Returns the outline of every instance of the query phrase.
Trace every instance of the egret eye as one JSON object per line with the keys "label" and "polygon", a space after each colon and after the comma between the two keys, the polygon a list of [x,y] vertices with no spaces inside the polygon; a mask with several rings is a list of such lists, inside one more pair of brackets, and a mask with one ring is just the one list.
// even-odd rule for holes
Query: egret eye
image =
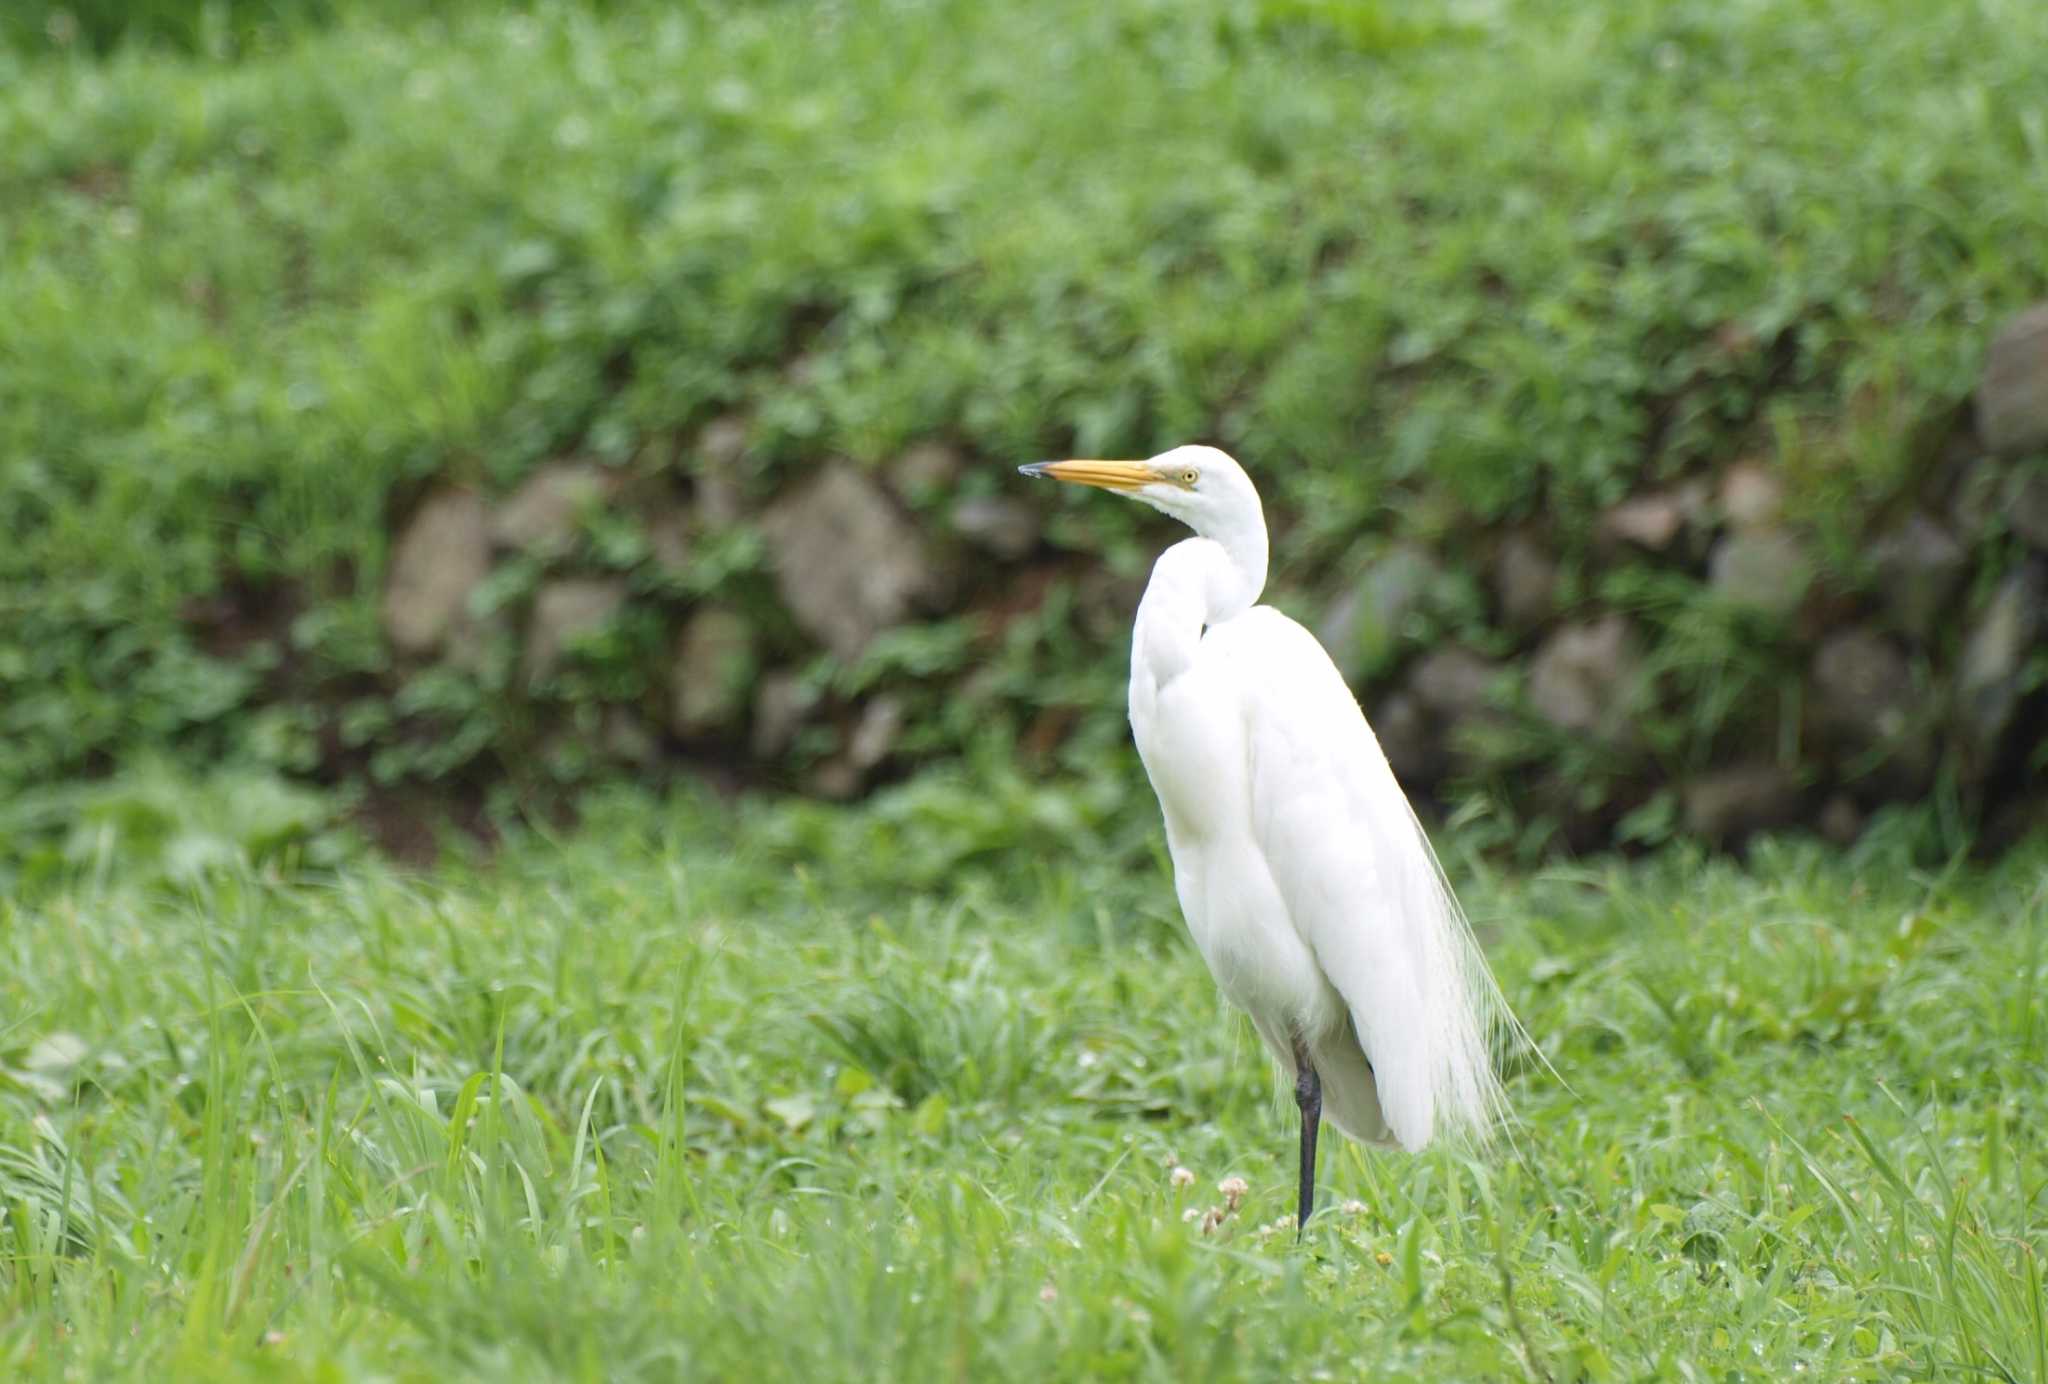
{"label": "egret eye", "polygon": [[1192,468],[1180,472],[1178,479],[1183,485],[1191,487],[1195,485],[1199,478],[1199,472]]}

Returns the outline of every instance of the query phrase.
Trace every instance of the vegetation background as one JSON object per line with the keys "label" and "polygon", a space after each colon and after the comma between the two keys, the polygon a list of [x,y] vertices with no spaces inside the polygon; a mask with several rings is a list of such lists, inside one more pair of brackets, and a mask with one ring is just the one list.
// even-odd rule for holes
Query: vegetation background
{"label": "vegetation background", "polygon": [[[901,1377],[2048,1378],[2044,1214],[2041,772],[2048,732],[2048,325],[2027,306],[2048,293],[2048,12],[2023,0],[1383,4],[1367,1],[398,4],[398,0],[14,0],[0,16],[0,1374],[58,1378]],[[1510,996],[1559,1074],[1511,1073],[1523,1125],[1495,1155],[1330,1153],[1331,1201],[1298,1247],[1286,1233],[1288,1129],[1252,1043],[1178,933],[1152,808],[1121,722],[1122,640],[1163,522],[1017,484],[1012,464],[1044,455],[1142,455],[1190,438],[1228,446],[1259,479],[1276,532],[1275,599],[1319,629],[1433,818]]]}
{"label": "vegetation background", "polygon": [[[845,797],[991,739],[1054,771],[1121,745],[1117,647],[1164,520],[1019,487],[1015,461],[1065,453],[1143,455],[1197,437],[1240,452],[1261,479],[1279,535],[1274,597],[1315,623],[1366,700],[1405,779],[1444,809],[1471,808],[1528,861],[1545,851],[1825,822],[1841,841],[1908,803],[1936,858],[1984,824],[2003,842],[2032,825],[2047,725],[2048,346],[1985,389],[1986,351],[2042,284],[2047,219],[2033,6],[1903,4],[1383,7],[1374,0],[1242,0],[991,11],[979,6],[381,6],[375,3],[11,5],[0,140],[0,353],[1,784],[38,791],[150,757],[310,780],[351,793],[388,845],[411,846],[450,806],[473,825],[559,810],[591,781],[703,777]],[[28,793],[16,830],[69,812]]]}

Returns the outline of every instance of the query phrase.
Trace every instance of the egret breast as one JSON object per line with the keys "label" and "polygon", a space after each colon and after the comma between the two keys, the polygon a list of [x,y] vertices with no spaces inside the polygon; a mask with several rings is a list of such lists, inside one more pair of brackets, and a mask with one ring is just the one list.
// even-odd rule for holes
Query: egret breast
{"label": "egret breast", "polygon": [[1199,664],[1147,698],[1134,686],[1132,713],[1134,735],[1165,816],[1177,897],[1192,938],[1227,999],[1253,1016],[1263,1032],[1322,1032],[1341,1016],[1341,1002],[1293,924],[1253,832],[1245,728],[1235,691],[1226,679]]}

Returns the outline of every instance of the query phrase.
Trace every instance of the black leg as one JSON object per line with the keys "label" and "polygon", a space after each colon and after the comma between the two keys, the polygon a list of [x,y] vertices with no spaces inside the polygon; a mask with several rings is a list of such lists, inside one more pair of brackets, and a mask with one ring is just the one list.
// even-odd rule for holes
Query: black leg
{"label": "black leg", "polygon": [[1295,1089],[1296,1101],[1301,1113],[1299,1196],[1297,1222],[1297,1237],[1303,1233],[1313,1205],[1317,1142],[1321,1112],[1321,1083],[1305,1045],[1298,1037],[1293,1044],[1297,1072]]}

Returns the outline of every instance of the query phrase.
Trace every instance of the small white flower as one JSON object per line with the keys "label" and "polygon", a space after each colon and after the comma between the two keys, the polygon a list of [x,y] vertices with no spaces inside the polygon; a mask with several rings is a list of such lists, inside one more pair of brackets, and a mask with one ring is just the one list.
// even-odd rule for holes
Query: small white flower
{"label": "small white flower", "polygon": [[1171,1186],[1176,1190],[1191,1187],[1195,1183],[1196,1178],[1192,1171],[1184,1166],[1176,1166],[1171,1171],[1169,1177]]}
{"label": "small white flower", "polygon": [[1181,1217],[1184,1223],[1191,1223],[1203,1215],[1201,1208],[1190,1206],[1184,1210]]}
{"label": "small white flower", "polygon": [[1357,1216],[1364,1215],[1368,1209],[1363,1202],[1354,1199],[1345,1201],[1340,1208],[1343,1214],[1350,1216]]}
{"label": "small white flower", "polygon": [[1224,1196],[1230,1210],[1235,1211],[1248,1190],[1248,1184],[1245,1179],[1237,1176],[1224,1178],[1218,1185],[1218,1192]]}

